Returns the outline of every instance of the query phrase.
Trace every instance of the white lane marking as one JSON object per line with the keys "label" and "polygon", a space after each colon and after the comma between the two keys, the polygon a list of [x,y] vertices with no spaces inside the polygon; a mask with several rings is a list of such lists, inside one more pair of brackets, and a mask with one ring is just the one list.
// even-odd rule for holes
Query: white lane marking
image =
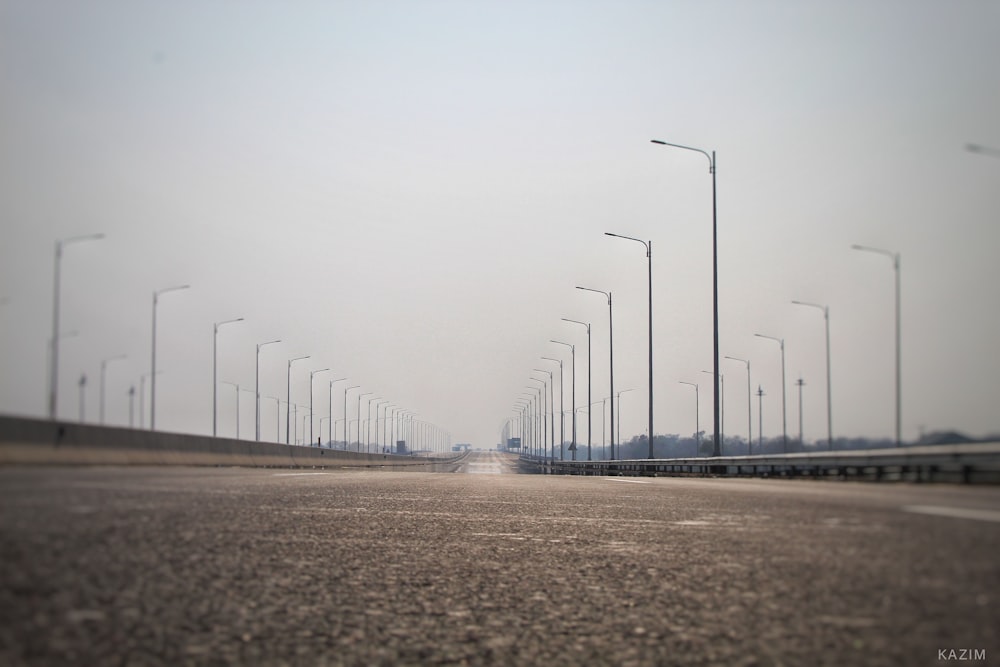
{"label": "white lane marking", "polygon": [[612,481],[630,483],[646,484],[650,484],[652,482],[647,481],[630,479],[613,477],[606,477],[602,479],[604,479],[607,481]]}
{"label": "white lane marking", "polygon": [[281,477],[301,476],[320,475],[325,475],[331,473],[321,472],[310,472],[306,473],[276,473],[272,476]]}
{"label": "white lane marking", "polygon": [[996,522],[1000,522],[1000,511],[994,510],[990,510],[936,506],[909,505],[901,507],[902,511],[939,516],[977,520]]}

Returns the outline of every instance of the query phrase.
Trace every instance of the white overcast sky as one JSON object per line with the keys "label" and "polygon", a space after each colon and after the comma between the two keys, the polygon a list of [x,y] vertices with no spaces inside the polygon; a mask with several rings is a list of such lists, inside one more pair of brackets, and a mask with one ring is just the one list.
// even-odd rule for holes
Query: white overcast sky
{"label": "white overcast sky", "polygon": [[[150,366],[152,291],[189,282],[191,290],[162,296],[159,311],[157,426],[165,430],[211,433],[212,323],[244,316],[219,332],[219,378],[253,389],[255,343],[281,338],[262,352],[262,395],[284,397],[287,359],[311,354],[293,369],[293,400],[309,404],[308,370],[333,368],[316,379],[317,412],[327,415],[328,380],[343,377],[449,431],[454,441],[490,447],[542,356],[569,356],[552,338],[578,344],[578,405],[585,404],[586,335],[561,317],[593,322],[593,397],[607,397],[607,309],[602,297],[573,289],[580,284],[615,294],[615,389],[636,389],[622,396],[624,438],[646,430],[646,263],[641,245],[603,236],[606,230],[653,240],[656,432],[694,432],[693,392],[679,380],[701,383],[701,428],[711,429],[712,310],[711,306],[711,182],[704,156],[651,144],[653,138],[717,151],[721,354],[751,359],[753,388],[764,387],[764,436],[781,435],[779,347],[754,332],[786,339],[789,434],[798,433],[796,378],[803,377],[805,438],[826,437],[823,314],[790,304],[792,299],[830,304],[835,436],[894,436],[893,272],[889,258],[850,250],[855,242],[902,253],[903,437],[951,427],[979,436],[1000,431],[1000,261],[1000,159],[963,150],[969,141],[1000,148],[1000,3],[990,0],[490,2],[388,1],[320,2],[2,1],[0,17],[0,412],[46,415],[46,348],[51,326],[54,241],[100,231],[106,239],[67,247],[63,264],[62,332],[79,331],[60,347],[59,417],[76,419],[79,375],[87,374],[87,420],[96,420],[101,359],[127,354],[107,369],[108,422],[128,423],[128,390]],[[746,436],[747,377],[741,364],[724,360],[727,433]],[[234,389],[220,386],[220,435],[235,433]],[[241,398],[241,435],[253,434],[253,396]],[[274,433],[274,401],[265,401],[263,429]],[[335,418],[341,418],[341,383],[335,387]]]}

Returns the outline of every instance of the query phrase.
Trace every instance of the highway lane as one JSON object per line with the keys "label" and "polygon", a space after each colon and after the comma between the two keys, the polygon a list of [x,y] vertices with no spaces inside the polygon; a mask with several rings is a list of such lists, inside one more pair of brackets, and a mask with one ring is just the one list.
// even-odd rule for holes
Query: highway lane
{"label": "highway lane", "polygon": [[[1000,489],[798,481],[596,478],[501,474],[455,474],[202,468],[0,468],[0,665],[205,664],[334,665],[451,664],[938,665],[939,649],[984,649],[991,664],[999,661]],[[496,455],[473,453],[468,462],[482,471],[512,469]]]}
{"label": "highway lane", "polygon": [[471,474],[511,474],[517,472],[516,458],[506,454],[491,450],[483,452],[471,452],[455,472]]}

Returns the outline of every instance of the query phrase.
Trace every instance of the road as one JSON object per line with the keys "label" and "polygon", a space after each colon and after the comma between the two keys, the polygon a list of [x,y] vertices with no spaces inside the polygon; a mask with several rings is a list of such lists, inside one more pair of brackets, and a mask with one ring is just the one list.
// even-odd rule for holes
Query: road
{"label": "road", "polygon": [[941,649],[982,649],[989,663],[1000,663],[1000,489],[776,480],[570,477],[510,474],[511,462],[497,454],[473,453],[463,469],[471,474],[218,468],[0,468],[0,665],[162,665],[205,664],[300,665],[674,665],[938,665]]}

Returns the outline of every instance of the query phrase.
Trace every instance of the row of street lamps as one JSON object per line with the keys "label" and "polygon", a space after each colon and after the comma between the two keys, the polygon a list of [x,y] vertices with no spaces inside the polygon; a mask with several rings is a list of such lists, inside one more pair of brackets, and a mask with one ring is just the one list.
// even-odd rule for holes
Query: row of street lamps
{"label": "row of street lamps", "polygon": [[[716,182],[717,164],[715,151],[709,152],[698,148],[652,139],[654,144],[701,153],[708,159],[712,185],[713,348],[713,400],[714,422],[712,456],[717,457],[722,454],[722,376],[720,372],[719,328],[717,203]],[[634,241],[642,244],[646,251],[648,270],[648,458],[654,458],[654,411],[652,275],[652,242],[606,231],[607,236]],[[853,249],[886,255],[893,261],[896,283],[895,315],[896,327],[896,446],[901,445],[901,373],[900,340],[900,255],[886,250],[854,244]],[[829,308],[824,305],[794,300],[792,304],[821,309],[824,314],[826,333],[827,435],[828,448],[832,449],[833,441],[830,354]],[[613,301],[611,292],[577,285],[577,289],[601,294],[607,299],[609,320],[609,396],[614,397]],[[787,434],[784,339],[762,334],[754,335],[778,342],[781,350],[782,376],[782,434],[784,450],[787,451]],[[752,451],[752,438],[750,360],[734,357],[725,358],[744,363],[747,371],[748,401],[748,451]],[[615,460],[615,424],[614,401],[612,401],[610,414],[611,426],[610,459]],[[590,403],[590,323],[562,319],[586,326],[588,337],[588,403]],[[573,439],[571,449],[575,455],[576,446],[575,371],[575,357],[574,353],[574,378]],[[591,426],[588,408],[588,460],[592,459],[590,438]],[[695,386],[697,399],[697,383],[682,382]],[[554,459],[554,435],[551,455]],[[542,382],[535,377],[531,381]],[[696,435],[698,430],[696,413]]]}
{"label": "row of street lamps", "polygon": [[[714,456],[720,456],[719,370],[718,319],[718,273],[717,250],[716,179],[716,160],[714,150],[711,154],[700,149],[653,139],[652,143],[701,153],[708,158],[712,183],[713,237],[713,320],[715,399],[715,431]],[[654,458],[653,444],[655,435],[653,402],[654,397],[653,358],[652,263],[652,242],[629,236],[606,232],[608,236],[634,241],[642,244],[646,251],[648,272],[648,458]],[[606,297],[608,305],[609,319],[609,374],[610,396],[614,397],[613,301],[612,292],[577,285],[577,289],[598,293]],[[610,458],[615,460],[615,425],[614,402],[612,400],[610,416],[611,427]],[[590,325],[580,322],[588,328],[588,403],[590,399]],[[588,442],[588,461],[592,458],[590,442]],[[588,434],[590,433],[589,414],[588,410]],[[576,413],[575,408],[573,413],[575,421]],[[573,446],[575,452],[575,436]]]}
{"label": "row of street lamps", "polygon": [[[81,242],[105,239],[104,234],[90,234],[57,241],[55,245],[55,269],[52,332],[50,343],[50,365],[48,409],[50,419],[57,420],[59,375],[59,341],[77,333],[60,333],[61,281],[61,263],[65,247]],[[378,422],[383,421],[388,425],[390,409],[394,415],[393,431],[414,436],[425,444],[433,444],[437,449],[450,442],[450,435],[435,425],[415,419],[417,412],[403,410],[382,398],[375,401],[376,417],[376,441]],[[160,297],[168,293],[189,289],[189,285],[184,284],[153,291],[152,311],[151,370],[140,377],[140,426],[144,425],[142,410],[145,403],[145,380],[150,379],[150,407],[149,430],[155,430],[156,402],[156,378],[162,371],[157,371],[157,322]],[[220,327],[245,321],[242,316],[213,324],[212,436],[218,437],[218,339]],[[256,344],[255,367],[255,440],[261,441],[260,352],[265,346],[281,343],[281,338]],[[347,411],[347,395],[350,390],[359,389],[360,385],[349,386],[344,393],[344,419],[333,420],[333,385],[348,378],[340,378],[330,381],[330,441],[332,446],[336,439],[336,421],[344,421],[344,443],[347,448],[349,441]],[[286,378],[286,445],[291,443],[291,373],[293,363],[310,359],[310,354],[288,359]],[[107,366],[113,362],[127,359],[126,355],[117,355],[101,361],[100,404],[100,423],[104,424],[105,404],[105,379]],[[315,376],[330,371],[330,368],[310,370],[309,443],[313,442],[314,407],[313,402]],[[372,391],[358,395],[358,423],[358,449],[361,450],[361,398],[374,395]],[[81,421],[83,418],[83,391],[87,381],[85,375],[80,379],[81,403]],[[132,424],[132,401],[136,392],[133,386],[130,391],[130,427]],[[371,449],[371,431],[369,427],[367,434],[366,451]],[[370,411],[373,399],[369,398],[369,413],[368,424],[372,422]],[[237,387],[237,407],[238,411],[239,385],[225,382]],[[388,435],[388,429],[383,427],[383,441]],[[384,417],[378,418],[378,410],[383,410]]]}

